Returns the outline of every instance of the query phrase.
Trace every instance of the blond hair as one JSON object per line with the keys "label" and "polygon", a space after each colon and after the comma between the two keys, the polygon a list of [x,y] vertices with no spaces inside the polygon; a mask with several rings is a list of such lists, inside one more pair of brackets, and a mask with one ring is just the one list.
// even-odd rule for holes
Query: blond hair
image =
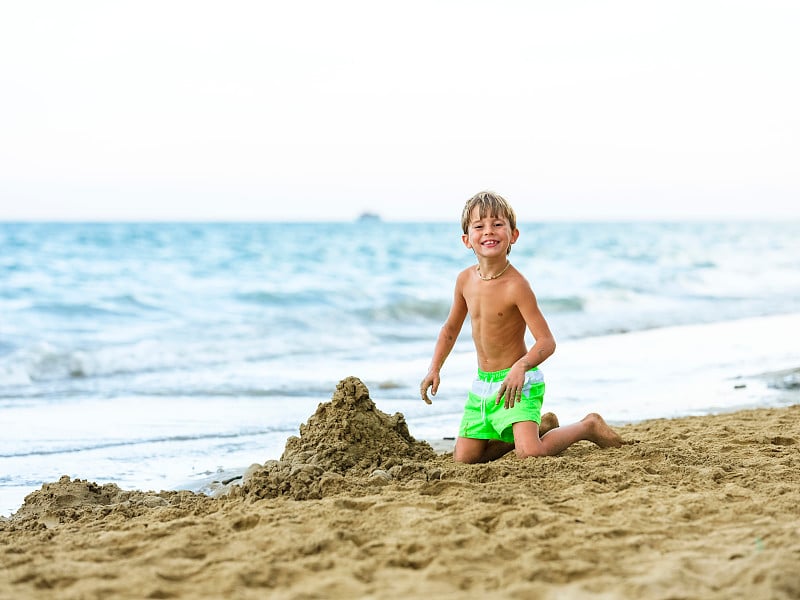
{"label": "blond hair", "polygon": [[501,196],[491,191],[483,191],[476,194],[467,201],[462,212],[461,222],[464,235],[468,233],[468,229],[471,215],[475,207],[479,207],[479,216],[481,219],[488,216],[504,218],[508,219],[512,231],[516,229],[516,217],[513,209],[507,201]]}

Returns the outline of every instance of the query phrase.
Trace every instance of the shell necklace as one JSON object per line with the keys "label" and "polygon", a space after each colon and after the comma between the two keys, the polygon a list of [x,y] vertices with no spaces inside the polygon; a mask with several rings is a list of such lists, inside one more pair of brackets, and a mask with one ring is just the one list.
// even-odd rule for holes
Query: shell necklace
{"label": "shell necklace", "polygon": [[478,275],[480,279],[484,281],[488,281],[496,279],[503,275],[510,266],[511,266],[508,260],[506,266],[498,273],[494,275],[486,277],[481,274],[480,265],[476,265],[476,270]]}

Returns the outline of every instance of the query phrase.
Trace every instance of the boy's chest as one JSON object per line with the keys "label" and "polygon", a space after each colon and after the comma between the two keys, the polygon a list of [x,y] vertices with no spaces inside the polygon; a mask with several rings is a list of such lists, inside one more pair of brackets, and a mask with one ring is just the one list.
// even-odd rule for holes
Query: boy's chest
{"label": "boy's chest", "polygon": [[499,286],[486,287],[482,289],[478,287],[471,292],[466,298],[467,307],[471,320],[479,320],[486,323],[507,321],[510,318],[518,318],[519,312],[515,304],[508,299],[507,295],[503,293],[503,288]]}

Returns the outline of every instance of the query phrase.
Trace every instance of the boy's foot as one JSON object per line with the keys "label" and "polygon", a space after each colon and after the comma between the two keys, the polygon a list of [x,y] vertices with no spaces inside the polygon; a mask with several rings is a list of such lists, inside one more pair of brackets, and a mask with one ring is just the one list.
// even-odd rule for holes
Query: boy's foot
{"label": "boy's foot", "polygon": [[541,422],[539,426],[539,437],[541,437],[549,431],[559,427],[559,421],[556,415],[551,412],[546,412],[541,417]]}
{"label": "boy's foot", "polygon": [[591,436],[589,439],[601,448],[620,447],[623,443],[622,439],[605,421],[598,413],[591,413],[582,419],[583,422],[589,422],[591,425]]}

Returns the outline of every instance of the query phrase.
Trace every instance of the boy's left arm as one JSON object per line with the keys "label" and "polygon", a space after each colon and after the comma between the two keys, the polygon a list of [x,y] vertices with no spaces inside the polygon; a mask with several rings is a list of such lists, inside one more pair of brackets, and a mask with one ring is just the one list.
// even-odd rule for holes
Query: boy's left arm
{"label": "boy's left arm", "polygon": [[555,340],[543,315],[540,310],[534,293],[526,283],[525,288],[518,298],[517,307],[535,341],[534,345],[512,365],[498,392],[496,399],[497,404],[504,398],[504,408],[510,408],[520,400],[525,380],[525,373],[543,362],[554,353],[556,345]]}

